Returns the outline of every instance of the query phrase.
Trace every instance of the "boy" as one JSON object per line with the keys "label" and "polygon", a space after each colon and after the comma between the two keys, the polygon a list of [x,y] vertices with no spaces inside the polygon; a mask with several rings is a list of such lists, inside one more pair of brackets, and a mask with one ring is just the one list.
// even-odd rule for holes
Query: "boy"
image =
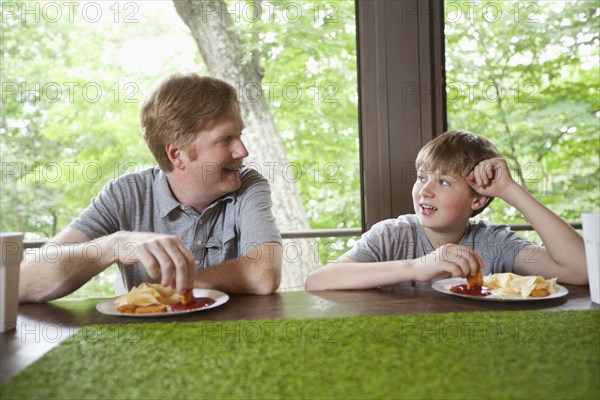
{"label": "boy", "polygon": [[[557,277],[560,282],[574,284],[587,284],[587,275],[583,240],[568,224],[538,201],[512,179],[507,165],[491,142],[485,138],[465,131],[453,131],[444,133],[424,146],[419,153],[416,160],[417,178],[412,191],[415,214],[379,222],[363,235],[356,245],[336,262],[309,274],[305,290],[365,289],[411,281],[425,282],[448,276],[459,277],[474,276],[480,266],[484,275],[492,273],[511,272],[522,275],[540,275],[546,278]],[[545,246],[538,246],[519,237],[505,226],[483,221],[471,221],[470,217],[478,215],[495,197],[500,198],[520,211],[541,237]]]}

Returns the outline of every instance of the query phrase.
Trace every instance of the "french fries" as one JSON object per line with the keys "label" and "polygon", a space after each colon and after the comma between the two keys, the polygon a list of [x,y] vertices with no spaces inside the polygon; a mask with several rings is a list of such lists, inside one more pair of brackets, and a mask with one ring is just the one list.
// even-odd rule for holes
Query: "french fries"
{"label": "french fries", "polygon": [[138,286],[133,288],[130,292],[116,299],[117,311],[129,314],[140,314],[163,313],[167,311],[169,305],[175,304],[179,299],[177,293],[170,288],[159,285],[161,284],[143,283]]}

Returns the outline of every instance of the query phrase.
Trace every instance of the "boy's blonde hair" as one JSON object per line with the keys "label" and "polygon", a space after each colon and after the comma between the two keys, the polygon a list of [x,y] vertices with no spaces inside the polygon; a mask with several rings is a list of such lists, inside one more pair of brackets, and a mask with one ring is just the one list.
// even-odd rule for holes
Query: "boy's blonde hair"
{"label": "boy's blonde hair", "polygon": [[[424,171],[437,171],[443,175],[448,175],[460,178],[465,178],[474,168],[481,161],[492,158],[502,157],[495,146],[485,137],[462,130],[447,131],[426,144],[419,152],[416,159],[416,169]],[[486,208],[484,207],[479,210],[473,211],[472,217],[482,212]],[[493,197],[488,204],[493,200]]]}
{"label": "boy's blonde hair", "polygon": [[165,149],[166,144],[174,144],[187,151],[191,150],[191,146],[201,131],[210,129],[225,118],[231,118],[241,122],[240,110],[235,88],[222,80],[193,73],[171,75],[161,81],[145,99],[140,112],[140,119],[144,138],[162,170],[166,172],[172,171],[173,167]]}

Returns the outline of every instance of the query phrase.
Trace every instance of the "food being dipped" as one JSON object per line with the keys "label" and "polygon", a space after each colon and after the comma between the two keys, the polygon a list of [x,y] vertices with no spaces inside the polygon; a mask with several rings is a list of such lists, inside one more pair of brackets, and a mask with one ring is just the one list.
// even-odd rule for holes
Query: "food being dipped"
{"label": "food being dipped", "polygon": [[115,300],[118,312],[128,314],[144,314],[165,313],[169,311],[176,312],[191,310],[208,306],[214,303],[213,299],[206,297],[197,298],[193,296],[193,290],[189,289],[184,295],[180,296],[172,289],[159,284],[149,283],[143,283],[138,286],[131,289],[131,291]]}
{"label": "food being dipped", "polygon": [[546,297],[557,292],[556,278],[546,279],[540,276],[522,276],[512,273],[501,273],[488,275],[479,280],[479,272],[476,276],[467,278],[467,284],[456,285],[450,288],[451,293],[483,297],[493,295],[497,297],[513,298]]}

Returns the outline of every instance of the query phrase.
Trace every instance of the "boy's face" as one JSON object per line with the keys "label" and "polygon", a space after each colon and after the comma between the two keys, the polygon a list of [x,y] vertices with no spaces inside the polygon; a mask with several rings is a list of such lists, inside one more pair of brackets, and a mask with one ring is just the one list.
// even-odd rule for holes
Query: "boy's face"
{"label": "boy's face", "polygon": [[417,217],[424,228],[446,233],[460,233],[464,232],[466,224],[472,213],[476,194],[468,184],[464,178],[440,174],[439,171],[424,171],[420,169],[417,173],[417,178],[412,190],[413,204]]}

